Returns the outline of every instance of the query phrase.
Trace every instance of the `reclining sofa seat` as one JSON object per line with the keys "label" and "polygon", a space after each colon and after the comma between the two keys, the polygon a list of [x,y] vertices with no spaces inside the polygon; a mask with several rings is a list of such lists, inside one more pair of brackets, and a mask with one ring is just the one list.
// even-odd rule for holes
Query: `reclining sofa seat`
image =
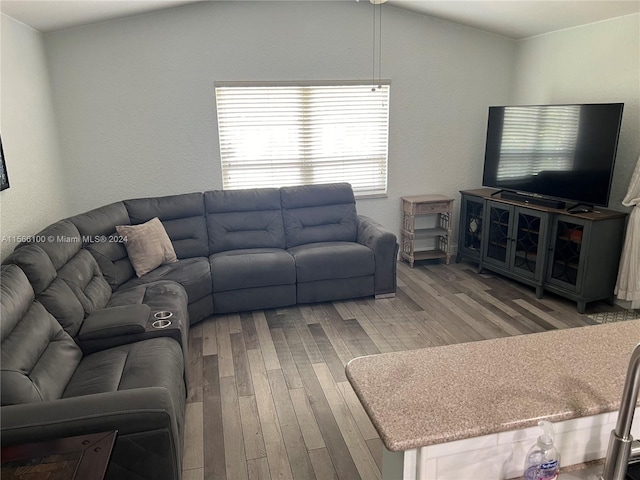
{"label": "reclining sofa seat", "polygon": [[186,392],[183,380],[184,362],[179,343],[169,338],[156,338],[123,345],[85,356],[71,337],[36,298],[32,287],[25,274],[17,265],[3,265],[0,274],[0,330],[2,429],[0,433],[2,444],[6,445],[108,431],[118,431],[107,477],[111,480],[147,479],[174,480],[180,478]]}
{"label": "reclining sofa seat", "polygon": [[[146,289],[152,288],[153,283],[161,280],[175,282],[183,286],[187,294],[189,318],[190,323],[195,323],[213,314],[211,292],[211,277],[208,261],[208,248],[202,194],[195,193],[155,198],[134,199],[118,202],[77,215],[68,219],[76,226],[84,241],[84,245],[96,259],[113,292],[123,295],[131,294],[137,297],[144,294]],[[179,260],[173,263],[162,265],[140,278],[136,277],[135,271],[128,257],[125,245],[116,232],[116,225],[135,225],[145,222],[157,216],[161,221],[171,240]]]}
{"label": "reclining sofa seat", "polygon": [[287,250],[295,259],[297,286],[297,302],[302,303],[309,303],[348,298],[354,298],[374,295],[375,256],[373,250],[356,242],[358,220],[353,192],[349,184],[288,187],[280,189]]}
{"label": "reclining sofa seat", "polygon": [[[187,296],[185,290],[179,283],[163,280],[133,286],[113,293],[96,260],[88,248],[83,248],[83,238],[74,224],[69,219],[56,222],[35,235],[32,243],[21,244],[4,260],[3,264],[15,264],[22,270],[30,283],[36,298],[53,316],[67,333],[76,341],[85,353],[89,353],[157,336],[172,336],[181,344],[185,365],[188,361],[188,342],[189,320],[187,308]],[[173,325],[179,329],[161,330],[151,327],[154,312],[171,310]],[[95,246],[103,246],[108,244],[98,241]],[[187,381],[189,372],[184,371]],[[112,243],[110,248],[118,244]]]}
{"label": "reclining sofa seat", "polygon": [[285,251],[285,240],[280,200],[280,191],[276,189],[251,189],[253,190],[209,191],[204,194],[207,219],[213,289],[214,313],[221,313],[285,306],[296,304],[296,274],[294,258]]}

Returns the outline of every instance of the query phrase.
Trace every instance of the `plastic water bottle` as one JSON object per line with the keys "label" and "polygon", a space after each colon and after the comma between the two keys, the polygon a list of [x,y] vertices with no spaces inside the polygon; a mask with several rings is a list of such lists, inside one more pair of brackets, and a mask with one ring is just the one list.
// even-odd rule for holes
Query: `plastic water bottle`
{"label": "plastic water bottle", "polygon": [[554,445],[554,431],[553,424],[547,421],[541,421],[537,424],[543,428],[543,434],[539,436],[537,442],[531,447],[526,456],[524,467],[524,480],[557,480],[560,464],[560,455]]}

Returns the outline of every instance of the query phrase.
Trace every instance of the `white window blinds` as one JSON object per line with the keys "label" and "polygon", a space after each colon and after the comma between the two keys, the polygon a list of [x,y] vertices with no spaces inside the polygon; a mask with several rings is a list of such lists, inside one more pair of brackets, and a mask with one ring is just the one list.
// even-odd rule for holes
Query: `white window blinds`
{"label": "white window blinds", "polygon": [[518,178],[536,175],[542,171],[556,171],[571,170],[574,160],[575,147],[578,135],[580,112],[580,106],[576,105],[555,106],[525,107],[505,107],[504,124],[500,155],[500,163],[497,176],[499,180]]}
{"label": "white window blinds", "polygon": [[349,182],[357,195],[386,194],[387,184],[389,100],[389,85],[384,85],[372,92],[371,85],[268,86],[232,85],[228,86],[216,86],[216,97],[223,185],[223,189],[234,189],[342,182]]}

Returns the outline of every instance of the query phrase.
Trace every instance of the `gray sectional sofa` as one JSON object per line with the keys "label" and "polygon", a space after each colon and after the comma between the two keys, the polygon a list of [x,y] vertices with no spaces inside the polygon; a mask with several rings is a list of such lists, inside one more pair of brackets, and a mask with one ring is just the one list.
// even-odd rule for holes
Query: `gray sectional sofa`
{"label": "gray sectional sofa", "polygon": [[[188,326],[214,314],[369,296],[393,296],[396,290],[397,237],[369,218],[357,215],[352,188],[347,184],[322,185],[234,191],[218,191],[120,201],[55,223],[19,246],[4,260],[0,280],[1,385],[0,434],[3,445],[113,430],[119,431],[108,473],[109,479],[180,479],[188,360]],[[125,245],[116,234],[116,226],[141,224],[156,217],[162,222],[179,260],[165,264],[137,278]],[[156,316],[165,310],[172,313],[170,328],[155,328]]]}

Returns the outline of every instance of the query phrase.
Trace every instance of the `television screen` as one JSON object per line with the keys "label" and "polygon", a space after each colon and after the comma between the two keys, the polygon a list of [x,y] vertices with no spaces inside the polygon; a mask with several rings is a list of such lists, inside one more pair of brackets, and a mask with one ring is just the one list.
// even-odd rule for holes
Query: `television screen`
{"label": "television screen", "polygon": [[623,110],[623,103],[606,104],[511,106],[489,107],[483,185],[511,191],[541,195],[591,205],[607,206]]}

